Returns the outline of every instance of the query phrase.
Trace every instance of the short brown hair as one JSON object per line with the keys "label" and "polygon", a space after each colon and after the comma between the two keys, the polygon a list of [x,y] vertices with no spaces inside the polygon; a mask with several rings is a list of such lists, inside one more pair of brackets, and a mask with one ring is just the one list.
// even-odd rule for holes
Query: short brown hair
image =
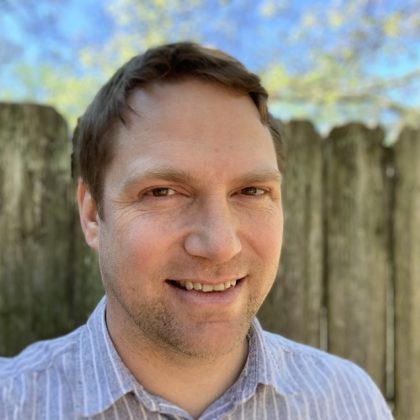
{"label": "short brown hair", "polygon": [[279,123],[269,113],[267,107],[268,94],[262,85],[258,76],[250,72],[238,61],[224,52],[204,47],[193,42],[181,42],[159,46],[148,50],[144,54],[136,56],[123,65],[99,91],[83,116],[79,118],[73,137],[72,171],[74,176],[81,176],[97,205],[99,214],[101,214],[101,203],[103,195],[103,186],[104,172],[114,153],[112,129],[118,123],[126,124],[126,114],[130,109],[128,102],[129,95],[136,88],[162,81],[169,82],[187,78],[195,78],[209,80],[249,95],[257,107],[263,124],[267,125],[271,133],[277,153],[279,169],[283,172],[285,155],[284,145]]}

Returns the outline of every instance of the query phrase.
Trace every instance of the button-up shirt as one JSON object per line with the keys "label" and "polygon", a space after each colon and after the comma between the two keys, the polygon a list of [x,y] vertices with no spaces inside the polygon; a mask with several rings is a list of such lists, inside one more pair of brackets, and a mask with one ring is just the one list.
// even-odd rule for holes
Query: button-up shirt
{"label": "button-up shirt", "polygon": [[[5,420],[35,419],[40,420],[98,419],[193,419],[186,411],[170,402],[148,392],[136,380],[121,360],[110,338],[105,321],[106,298],[103,298],[85,325],[61,338],[35,343],[13,358],[0,358],[0,419]],[[381,394],[368,375],[353,363],[271,333],[263,331],[258,321],[254,320],[248,336],[249,352],[246,363],[237,381],[217,400],[210,405],[200,416],[200,420],[232,419],[279,420],[356,420],[393,419]]]}

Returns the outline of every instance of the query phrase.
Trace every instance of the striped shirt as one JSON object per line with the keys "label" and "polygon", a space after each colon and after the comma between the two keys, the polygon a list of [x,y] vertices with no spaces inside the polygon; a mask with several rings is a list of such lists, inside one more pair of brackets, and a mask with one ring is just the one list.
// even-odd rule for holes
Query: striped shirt
{"label": "striped shirt", "polygon": [[[109,337],[105,321],[105,306],[107,301],[103,298],[85,325],[61,338],[35,343],[13,358],[0,358],[0,416],[2,420],[34,419],[40,420],[93,419],[193,419],[188,413],[173,404],[147,392],[135,379],[120,359]],[[330,419],[367,420],[386,420],[392,417],[380,392],[365,372],[350,362],[307,346],[295,343],[277,335],[263,331],[256,319],[249,333],[249,354],[245,366],[236,383],[202,413],[200,420],[230,419],[263,420],[326,420]]]}

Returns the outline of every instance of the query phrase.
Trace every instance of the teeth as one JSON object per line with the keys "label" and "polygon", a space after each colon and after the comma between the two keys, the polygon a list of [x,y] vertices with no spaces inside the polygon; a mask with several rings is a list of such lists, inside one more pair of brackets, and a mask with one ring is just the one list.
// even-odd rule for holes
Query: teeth
{"label": "teeth", "polygon": [[185,284],[185,288],[188,290],[192,290],[193,288],[193,283],[189,281],[188,280]]}
{"label": "teeth", "polygon": [[189,291],[192,290],[200,291],[205,293],[214,291],[219,292],[223,291],[230,288],[236,286],[237,280],[235,279],[213,285],[207,284],[202,284],[197,282],[185,281],[176,281],[177,285]]}
{"label": "teeth", "polygon": [[199,283],[195,283],[193,284],[194,290],[202,290],[202,285]]}
{"label": "teeth", "polygon": [[213,286],[211,285],[206,284],[202,285],[202,291],[205,292],[209,292],[213,291]]}

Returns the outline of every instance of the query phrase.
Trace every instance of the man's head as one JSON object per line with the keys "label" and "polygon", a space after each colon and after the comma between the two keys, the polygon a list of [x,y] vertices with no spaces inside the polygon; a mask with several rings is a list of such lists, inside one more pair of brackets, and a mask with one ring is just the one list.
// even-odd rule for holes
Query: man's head
{"label": "man's head", "polygon": [[[78,187],[78,201],[82,227],[88,244],[98,252],[102,278],[107,296],[107,322],[115,343],[130,343],[134,348],[150,346],[155,354],[159,352],[191,358],[215,358],[242,350],[251,321],[271,288],[276,274],[281,249],[283,220],[280,183],[282,158],[275,146],[281,144],[266,112],[266,95],[257,78],[232,59],[190,44],[162,47],[130,62],[125,70],[120,70],[99,94],[79,126],[81,178]],[[114,110],[115,118],[100,112],[100,108]],[[124,73],[130,73],[131,85],[126,86]],[[94,118],[97,113],[102,123],[98,125]],[[220,79],[206,75],[215,73]],[[159,69],[161,78],[154,77]],[[170,76],[173,67],[178,70]]]}
{"label": "man's head", "polygon": [[245,94],[251,98],[259,112],[262,123],[268,126],[276,149],[279,168],[283,172],[285,155],[283,140],[277,123],[267,111],[267,92],[261,84],[258,76],[248,71],[240,62],[223,52],[203,47],[194,43],[182,42],[162,46],[151,49],[142,55],[135,56],[117,71],[111,79],[102,87],[85,113],[79,120],[73,139],[73,174],[81,177],[88,187],[98,206],[99,216],[102,216],[102,201],[104,173],[115,151],[115,131],[118,126],[127,122],[128,114],[132,111],[129,104],[129,97],[134,90],[143,88],[152,84],[169,83],[189,79],[197,79],[211,81]]}

